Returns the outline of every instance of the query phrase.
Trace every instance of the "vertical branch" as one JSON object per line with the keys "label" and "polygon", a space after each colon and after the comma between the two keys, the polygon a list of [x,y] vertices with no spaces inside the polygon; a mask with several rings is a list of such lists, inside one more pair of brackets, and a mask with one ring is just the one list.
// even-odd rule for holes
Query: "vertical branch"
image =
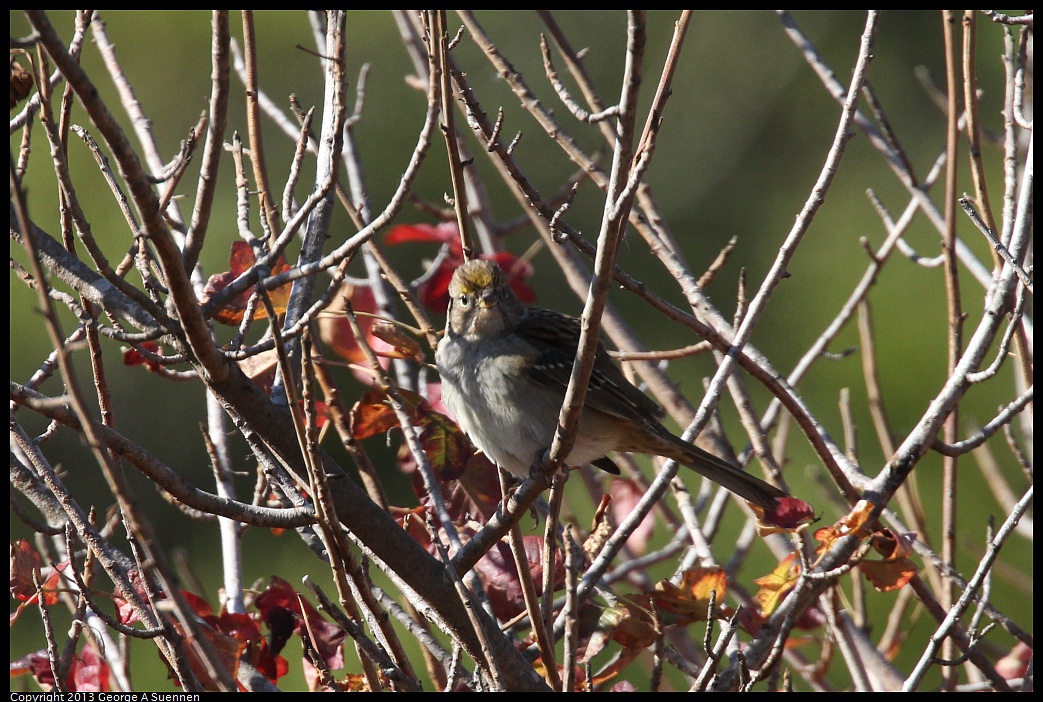
{"label": "vertical branch", "polygon": [[[343,144],[343,129],[347,113],[346,102],[346,48],[345,31],[346,17],[343,11],[329,11],[327,15],[326,38],[327,56],[323,61],[325,80],[323,114],[320,135],[314,188],[316,193],[325,190],[307,221],[305,233],[298,260],[298,267],[304,267],[322,259],[324,246],[329,236],[329,227],[335,205],[333,188],[327,185],[337,183]],[[297,322],[310,306],[316,282],[314,274],[295,280],[287,307],[284,329],[289,329]],[[290,355],[299,354],[299,344],[295,342]],[[279,385],[273,391],[273,397],[279,397]],[[290,366],[296,372],[296,363]]]}
{"label": "vertical branch", "polygon": [[535,639],[548,684],[556,691],[561,691],[561,681],[558,674],[553,641],[540,609],[529,564],[521,527],[516,522],[510,529],[510,546],[523,596],[524,603],[530,622],[532,633]]}
{"label": "vertical branch", "polygon": [[201,252],[214,200],[218,178],[217,172],[223,149],[223,137],[227,123],[227,113],[229,97],[229,56],[230,38],[229,17],[227,11],[215,10],[212,17],[211,60],[211,92],[209,100],[209,116],[206,136],[192,217],[183,250],[184,266],[186,270],[193,270]]}
{"label": "vertical branch", "polygon": [[691,17],[691,10],[684,10],[676,23],[661,77],[642,133],[635,151],[633,168],[637,168],[639,159],[653,148],[655,136],[659,129],[662,119],[662,110],[666,99],[671,93],[672,80],[676,72],[679,62],[680,53]]}
{"label": "vertical branch", "polygon": [[[99,427],[93,419],[86,398],[82,392],[72,358],[72,349],[62,344],[63,336],[56,311],[47,291],[43,266],[34,244],[22,184],[16,177],[12,159],[9,177],[10,190],[13,194],[12,217],[17,216],[18,227],[23,233],[33,272],[40,283],[37,287],[40,305],[44,312],[45,325],[57,358],[69,400],[79,419],[84,436],[113,494],[119,504],[128,529],[145,551],[150,565],[147,575],[158,578],[163,588],[175,603],[175,611],[189,632],[196,632],[195,623],[185,616],[188,609],[180,592],[170,586],[174,581],[165,554],[148,518],[140,508],[120,463],[109,454],[98,434]],[[134,612],[150,628],[159,628],[161,621],[135,590],[126,576],[109,560],[102,558],[110,577]],[[164,637],[160,649],[186,689],[201,690],[193,673],[185,664],[180,638],[172,634]],[[95,532],[87,530],[85,515],[78,515],[77,529],[81,539],[101,558],[106,550]],[[56,474],[48,488],[60,499],[67,510],[79,510],[75,501],[68,497],[62,500]],[[222,682],[225,690],[234,687],[227,675]],[[199,642],[209,654],[211,648],[209,642]],[[213,656],[204,654],[202,661],[216,660]]]}
{"label": "vertical branch", "polygon": [[467,207],[467,191],[463,171],[465,164],[461,162],[460,151],[455,126],[455,110],[453,104],[453,90],[448,61],[448,41],[445,10],[436,10],[427,12],[428,17],[429,37],[431,57],[430,69],[432,78],[439,91],[441,119],[440,127],[445,138],[453,187],[453,204],[460,233],[464,259],[468,260],[474,257],[474,237]]}
{"label": "vertical branch", "polygon": [[[867,397],[867,404],[883,456],[893,456],[896,449],[894,435],[886,410],[879,370],[879,360],[877,355],[871,304],[868,299],[861,299],[858,304],[858,316],[857,325],[861,352],[863,376]],[[929,534],[927,519],[915,476],[911,476],[896,490],[896,496],[905,519],[918,533]],[[941,578],[934,563],[925,560],[926,573],[932,584],[937,589],[941,588]]]}
{"label": "vertical branch", "polygon": [[577,613],[578,607],[578,599],[576,595],[579,565],[582,561],[582,553],[576,541],[572,525],[566,525],[563,540],[565,568],[565,604],[561,614],[565,622],[564,629],[564,650],[562,659],[565,676],[562,683],[562,690],[570,692],[575,689],[575,663],[577,659],[578,619]]}
{"label": "vertical branch", "polygon": [[[962,17],[963,35],[963,47],[962,80],[969,154],[969,163],[978,211],[989,229],[995,232],[996,228],[988,194],[981,149],[981,125],[979,119],[979,102],[978,97],[976,43],[976,10],[965,10]],[[994,250],[993,255],[994,266],[999,263],[998,256]]]}
{"label": "vertical branch", "polygon": [[[314,389],[316,382],[312,357],[312,348],[309,330],[305,329],[302,338],[301,368],[300,373],[304,420],[301,428],[302,448],[308,472],[310,490],[314,498],[318,529],[326,549],[341,605],[356,622],[360,619],[359,612],[352,597],[352,590],[348,583],[348,575],[358,571],[346,536],[336,514],[327,479],[320,457]],[[381,689],[380,678],[372,659],[361,651],[359,641],[355,639],[356,653],[359,657],[370,690],[377,691]],[[272,330],[274,335],[278,335],[278,322],[272,314]],[[281,346],[277,346],[280,363],[285,359]],[[292,410],[295,422],[300,414],[295,406]],[[263,294],[267,308],[269,304],[268,294]],[[364,583],[362,589],[369,590]]]}
{"label": "vertical branch", "polygon": [[[947,375],[951,377],[955,371],[962,349],[961,331],[962,325],[958,278],[958,261],[955,251],[956,232],[959,119],[959,102],[958,61],[955,34],[957,23],[957,11],[943,11],[943,22],[946,62],[946,79],[948,103],[947,114],[947,150],[945,196],[945,229],[942,245],[945,261],[944,268],[948,318],[948,350]],[[957,456],[944,456],[943,461],[942,523],[942,558],[949,567],[955,567],[956,525]],[[958,403],[954,404],[943,425],[943,441],[951,443],[957,439],[959,423]],[[944,581],[939,597],[942,607],[947,610],[953,605],[954,590],[951,581]],[[950,690],[956,685],[955,667],[945,665],[942,669],[943,685]],[[947,639],[943,647],[943,657],[953,658],[954,648],[951,639]]]}
{"label": "vertical branch", "polygon": [[264,146],[262,137],[257,78],[257,41],[252,10],[242,10],[244,52],[246,71],[246,86],[248,135],[255,181],[260,194],[261,216],[267,219],[269,230],[274,231],[278,229],[278,216],[275,199],[270,184],[264,156]]}
{"label": "vertical branch", "polygon": [[[593,257],[594,248],[573,230],[568,241],[576,246],[560,246],[560,239],[547,223],[555,220],[555,209],[545,204],[538,191],[528,180],[510,150],[497,142],[494,135],[498,132],[490,123],[472,91],[463,84],[462,70],[453,67],[458,92],[465,103],[468,115],[479,128],[475,130],[487,140],[487,152],[491,154],[491,162],[526,213],[533,227],[537,230],[574,293],[585,300],[589,291],[589,277],[577,249]],[[502,75],[526,111],[530,113],[544,131],[566,154],[602,191],[608,188],[608,178],[599,167],[598,160],[587,155],[583,151],[500,51],[472,14],[459,9],[458,14],[479,48],[483,51],[498,74]],[[638,362],[636,366],[653,394],[659,398],[674,417],[686,420],[693,414],[692,407],[661,368],[651,362]],[[642,344],[619,314],[607,305],[601,323],[607,335],[618,348],[643,349]],[[648,289],[617,270],[617,279],[632,290],[652,300],[657,299]],[[608,135],[610,147],[614,147],[614,130],[607,119],[597,123]],[[640,227],[640,217],[632,216],[630,222]],[[661,219],[654,213],[649,219]]]}
{"label": "vertical branch", "polygon": [[[993,567],[1000,548],[1012,532],[1034,498],[1034,487],[1029,488],[1012,510],[998,532],[988,543],[986,552],[979,562],[977,569],[965,588],[958,602],[946,610],[945,618],[931,638],[930,643],[923,653],[917,666],[905,682],[903,690],[907,692],[915,691],[921,682],[925,671],[936,662],[936,654],[939,641],[949,641],[958,628],[957,624],[970,606],[976,594],[988,577]],[[943,670],[951,666],[944,666]]]}
{"label": "vertical branch", "polygon": [[[116,55],[115,47],[109,40],[104,22],[96,15],[91,24],[96,43],[104,59],[106,66],[119,93],[124,108],[130,118],[141,147],[140,151],[154,176],[159,174],[165,169],[153,126],[153,120],[148,118]],[[178,204],[173,202],[164,208],[166,217],[173,222],[176,230],[180,231],[183,226]]]}
{"label": "vertical branch", "polygon": [[[1016,42],[1010,27],[1004,27],[1005,50],[1004,57],[1005,72],[1004,119],[1004,179],[1003,202],[1001,218],[1003,230],[999,235],[1004,244],[1009,243],[1015,220],[1015,202],[1017,197],[1018,175],[1018,142],[1016,128],[1019,108],[1022,102],[1024,75],[1026,58],[1023,52],[1024,42]],[[1018,391],[1022,392],[1033,383],[1034,368],[1032,363],[1034,356],[1025,325],[1019,322],[1015,340],[1017,372],[1015,383]],[[1021,420],[1022,429],[1026,437],[1032,437],[1031,410]]]}
{"label": "vertical branch", "polygon": [[549,454],[549,462],[545,459],[543,468],[556,467],[566,459],[573,446],[599,339],[601,317],[604,310],[620,241],[628,220],[634,191],[626,187],[631,172],[632,144],[636,115],[635,111],[644,53],[645,37],[644,12],[628,12],[628,42],[620,102],[620,115],[609,185],[605,194],[605,205],[595,258],[594,272],[581,319],[581,332],[575,361]]}

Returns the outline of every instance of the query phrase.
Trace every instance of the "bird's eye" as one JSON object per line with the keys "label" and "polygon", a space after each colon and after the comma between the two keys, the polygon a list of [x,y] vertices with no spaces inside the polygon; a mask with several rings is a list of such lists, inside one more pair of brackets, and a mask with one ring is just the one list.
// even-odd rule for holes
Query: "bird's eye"
{"label": "bird's eye", "polygon": [[461,295],[459,298],[459,302],[462,307],[467,307],[470,303],[470,297],[467,295]]}

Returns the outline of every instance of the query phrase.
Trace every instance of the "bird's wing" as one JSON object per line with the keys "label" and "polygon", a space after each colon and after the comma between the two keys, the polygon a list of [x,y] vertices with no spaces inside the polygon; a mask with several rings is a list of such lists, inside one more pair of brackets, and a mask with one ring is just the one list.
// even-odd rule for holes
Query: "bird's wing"
{"label": "bird's wing", "polygon": [[[516,329],[516,333],[537,350],[537,359],[528,374],[533,381],[564,395],[576,356],[581,328],[579,319],[549,310],[533,308]],[[657,422],[666,412],[631,383],[611,358],[600,338],[593,371],[587,390],[585,404],[600,411],[632,421]]]}

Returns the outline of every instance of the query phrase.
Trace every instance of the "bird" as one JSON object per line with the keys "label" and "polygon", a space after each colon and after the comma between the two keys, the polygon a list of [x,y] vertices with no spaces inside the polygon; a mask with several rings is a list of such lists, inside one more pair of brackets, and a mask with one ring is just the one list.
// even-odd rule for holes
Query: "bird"
{"label": "bird", "polygon": [[[579,319],[556,311],[524,305],[514,293],[503,270],[492,260],[476,258],[461,263],[451,278],[445,331],[435,350],[436,367],[440,375],[442,399],[472,443],[499,467],[520,479],[526,478],[534,461],[551,446],[578,347],[581,328]],[[616,451],[653,455],[675,460],[759,507],[773,510],[788,493],[744,471],[737,466],[672,434],[661,422],[666,412],[625,377],[600,338],[573,448],[565,460],[570,466],[592,465],[618,475],[619,470],[607,455]]]}

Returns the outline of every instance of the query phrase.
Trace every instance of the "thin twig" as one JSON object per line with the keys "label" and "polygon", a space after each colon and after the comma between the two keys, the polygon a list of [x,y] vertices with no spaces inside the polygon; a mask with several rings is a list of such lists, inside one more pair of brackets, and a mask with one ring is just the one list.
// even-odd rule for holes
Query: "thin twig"
{"label": "thin twig", "polygon": [[1018,262],[1014,260],[1009,251],[997,237],[993,231],[985,222],[969,199],[965,196],[958,199],[959,204],[975,226],[979,229],[999,256],[1009,265],[1013,267],[1016,274],[1029,291],[1033,293],[1033,282],[1028,273]]}

